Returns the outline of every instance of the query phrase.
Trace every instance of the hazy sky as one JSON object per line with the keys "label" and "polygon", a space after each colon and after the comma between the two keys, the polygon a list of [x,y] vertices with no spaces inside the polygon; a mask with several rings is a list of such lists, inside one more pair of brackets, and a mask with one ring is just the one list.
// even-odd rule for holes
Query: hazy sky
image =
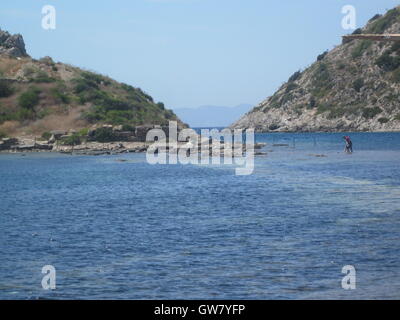
{"label": "hazy sky", "polygon": [[[21,33],[24,37],[28,51],[32,57],[37,58],[48,55],[59,61],[69,63],[108,75],[117,80],[140,87],[159,101],[163,101],[168,108],[193,107],[204,105],[237,105],[241,103],[256,104],[270,95],[295,71],[312,63],[318,54],[341,43],[340,36],[349,32],[341,28],[342,6],[350,4],[357,8],[357,24],[362,27],[375,13],[381,13],[397,5],[400,1],[388,0],[282,0],[277,1],[261,0],[54,0],[0,0],[0,28],[15,33]],[[57,11],[57,29],[52,31],[41,29],[41,8],[47,4],[54,5]]]}

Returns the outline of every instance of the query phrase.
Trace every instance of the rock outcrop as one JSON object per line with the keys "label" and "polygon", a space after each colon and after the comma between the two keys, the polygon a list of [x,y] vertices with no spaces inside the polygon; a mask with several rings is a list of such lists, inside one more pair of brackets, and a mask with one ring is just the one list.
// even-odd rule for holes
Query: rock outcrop
{"label": "rock outcrop", "polygon": [[[272,132],[345,131],[400,131],[400,41],[350,40],[318,56],[317,61],[305,70],[294,73],[284,85],[274,94],[261,103],[231,126],[233,128],[253,128],[260,132]],[[374,16],[364,28],[357,29],[353,34],[400,34],[400,7],[396,7],[382,16],[378,15]]]}
{"label": "rock outcrop", "polygon": [[0,30],[0,54],[5,54],[14,57],[23,57],[27,56],[25,45],[23,38],[20,34],[11,35],[9,32]]}

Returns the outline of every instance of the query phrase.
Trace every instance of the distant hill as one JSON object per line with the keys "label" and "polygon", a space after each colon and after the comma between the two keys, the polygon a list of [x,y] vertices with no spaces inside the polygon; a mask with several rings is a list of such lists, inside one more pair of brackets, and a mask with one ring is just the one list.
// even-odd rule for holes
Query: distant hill
{"label": "distant hill", "polygon": [[39,60],[33,59],[26,53],[24,41],[21,35],[12,35],[5,31],[0,30],[0,136],[8,135],[12,136],[24,134],[35,135],[54,130],[82,129],[102,124],[119,125],[159,125],[167,124],[169,120],[178,120],[179,125],[184,125],[172,111],[165,108],[163,103],[156,103],[151,96],[140,89],[124,83],[120,83],[106,76],[69,65],[54,61],[49,57],[45,57]]}
{"label": "distant hill", "polygon": [[[235,128],[254,128],[259,131],[400,131],[400,42],[381,42],[369,40],[354,40],[344,43],[318,56],[317,61],[303,71],[296,72],[272,95],[232,125]],[[354,34],[400,34],[400,6],[390,10],[384,15],[374,15],[365,27],[355,30]],[[294,55],[302,48],[293,48]]]}
{"label": "distant hill", "polygon": [[252,105],[248,104],[241,104],[235,107],[215,106],[203,106],[195,108],[190,108],[174,109],[174,111],[179,117],[183,121],[188,124],[192,127],[225,127],[229,126],[232,122],[238,119],[242,115],[247,112],[251,109]]}

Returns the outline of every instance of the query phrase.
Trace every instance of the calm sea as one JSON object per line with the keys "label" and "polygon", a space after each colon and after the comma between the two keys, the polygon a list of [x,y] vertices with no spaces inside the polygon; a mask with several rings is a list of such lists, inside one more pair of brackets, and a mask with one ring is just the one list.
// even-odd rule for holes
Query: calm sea
{"label": "calm sea", "polygon": [[[342,134],[257,134],[256,141],[269,143],[263,150],[269,154],[256,158],[254,175],[236,177],[233,166],[167,165],[148,165],[144,153],[109,156],[73,156],[47,153],[0,155],[0,299],[179,299],[314,299],[327,298],[362,299],[369,298],[400,299],[400,133],[350,133],[354,144],[354,155],[343,154]],[[48,292],[41,287],[43,265],[53,265],[56,269],[56,289]],[[342,268],[347,264],[356,268],[356,290],[345,290],[341,288]]]}

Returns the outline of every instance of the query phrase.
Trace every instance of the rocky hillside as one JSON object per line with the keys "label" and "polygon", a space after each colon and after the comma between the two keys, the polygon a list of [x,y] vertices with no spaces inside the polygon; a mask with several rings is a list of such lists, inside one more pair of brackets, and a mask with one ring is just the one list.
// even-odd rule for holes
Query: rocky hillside
{"label": "rocky hillside", "polygon": [[[284,85],[272,96],[268,98],[231,126],[235,128],[254,128],[258,131],[268,132],[273,131],[291,132],[302,131],[396,131],[400,129],[400,42],[381,42],[369,40],[352,40],[318,56],[317,61],[304,70],[294,73]],[[396,7],[382,16],[378,14],[372,18],[365,27],[355,30],[354,34],[373,34],[400,33],[400,7]]]}
{"label": "rocky hillside", "polygon": [[56,63],[49,56],[38,60],[33,59],[26,54],[24,41],[21,35],[11,35],[7,32],[0,30],[0,136],[40,135],[53,130],[76,130],[106,125],[122,125],[126,126],[153,125],[164,125],[170,120],[177,120],[180,125],[185,126],[171,110],[167,110],[161,102],[157,103],[147,94],[140,89],[114,80],[106,76],[61,63]]}

